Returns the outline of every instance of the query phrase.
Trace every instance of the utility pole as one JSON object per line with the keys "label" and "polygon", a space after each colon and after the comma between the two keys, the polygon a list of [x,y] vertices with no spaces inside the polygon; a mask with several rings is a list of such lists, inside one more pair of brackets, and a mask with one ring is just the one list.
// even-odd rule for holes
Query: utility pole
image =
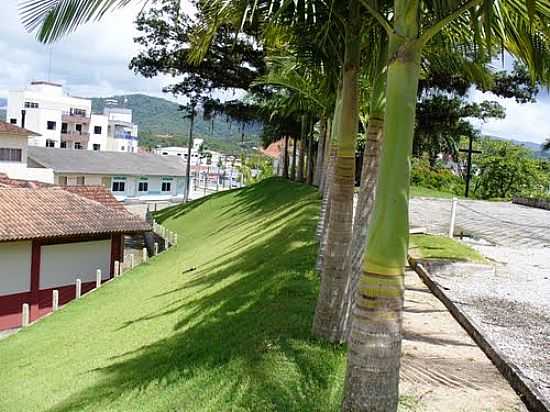
{"label": "utility pole", "polygon": [[194,124],[195,110],[196,102],[191,101],[190,106],[191,110],[190,117],[189,140],[188,142],[187,159],[186,182],[187,182],[186,186],[185,197],[184,201],[187,203],[189,200],[190,187],[191,163],[191,151],[193,144],[193,130]]}
{"label": "utility pole", "polygon": [[465,196],[467,198],[469,197],[469,193],[471,177],[472,159],[472,154],[481,154],[482,152],[477,150],[473,150],[473,137],[471,134],[469,137],[469,144],[468,149],[461,149],[458,151],[465,153],[467,153],[467,173],[466,177]]}

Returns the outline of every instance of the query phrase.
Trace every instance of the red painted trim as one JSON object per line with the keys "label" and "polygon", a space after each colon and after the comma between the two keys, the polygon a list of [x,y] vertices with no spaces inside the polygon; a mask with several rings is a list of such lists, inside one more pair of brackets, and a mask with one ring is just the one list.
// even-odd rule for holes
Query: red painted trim
{"label": "red painted trim", "polygon": [[[59,294],[59,305],[61,306],[66,304],[73,300],[74,300],[76,292],[76,285],[66,285],[68,286],[63,286],[40,290],[40,300],[39,304],[40,316],[41,317],[52,311],[53,301],[53,290],[58,290]],[[95,282],[88,282],[82,284],[82,295],[83,295],[96,287]]]}
{"label": "red painted trim", "polygon": [[31,292],[25,292],[4,296],[0,296],[0,330],[4,330],[21,326],[22,316],[22,304],[31,302]]}
{"label": "red painted trim", "polygon": [[117,261],[121,262],[122,251],[123,247],[122,240],[122,234],[112,234],[111,241],[111,251],[110,274],[110,278],[114,278],[114,262]]}
{"label": "red painted trim", "polygon": [[32,243],[31,270],[30,276],[32,281],[30,283],[31,287],[30,292],[31,296],[30,309],[30,320],[33,321],[39,317],[39,302],[40,298],[39,294],[40,280],[40,272],[41,250],[41,243],[37,240],[33,240]]}

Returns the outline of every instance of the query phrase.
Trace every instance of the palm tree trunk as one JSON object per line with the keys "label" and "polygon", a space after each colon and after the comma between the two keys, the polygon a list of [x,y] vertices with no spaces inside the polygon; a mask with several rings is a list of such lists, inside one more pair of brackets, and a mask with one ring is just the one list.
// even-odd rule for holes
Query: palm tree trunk
{"label": "palm tree trunk", "polygon": [[358,101],[359,97],[358,80],[360,69],[360,19],[357,7],[353,7],[351,21],[346,30],[345,52],[342,81],[342,103],[340,120],[337,126],[338,146],[334,174],[330,189],[330,212],[327,230],[327,243],[322,268],[320,293],[316,308],[313,326],[313,333],[330,341],[339,343],[344,341],[344,330],[346,314],[346,297],[349,286],[351,264],[350,266],[349,256],[352,234],[355,155],[355,149],[358,121]]}
{"label": "palm tree trunk", "polygon": [[283,177],[288,179],[289,177],[289,162],[288,149],[289,137],[285,136],[284,140],[285,142],[284,147],[284,151],[283,170]]}
{"label": "palm tree trunk", "polygon": [[347,299],[348,299],[346,330],[346,335],[349,335],[351,328],[351,315],[355,300],[357,288],[362,274],[362,266],[364,253],[367,241],[368,226],[373,210],[380,158],[380,150],[382,145],[383,135],[383,113],[370,113],[367,128],[367,138],[364,151],[362,171],[361,184],[355,208],[351,250],[351,285]]}
{"label": "palm tree trunk", "polygon": [[301,126],[300,149],[298,163],[297,179],[300,183],[304,181],[304,172],[305,158],[306,146],[307,124],[306,115],[302,115],[301,120],[302,125]]}
{"label": "palm tree trunk", "polygon": [[351,285],[348,297],[346,332],[348,336],[351,330],[351,314],[355,301],[356,291],[362,272],[363,257],[367,242],[368,225],[373,211],[374,201],[380,161],[380,153],[383,137],[385,102],[385,93],[386,79],[385,68],[387,61],[387,47],[380,47],[377,64],[377,74],[373,80],[373,85],[369,103],[370,111],[366,131],[366,144],[364,149],[363,158],[361,182],[354,214],[353,233],[351,251]]}
{"label": "palm tree trunk", "polygon": [[329,164],[331,160],[331,152],[333,144],[333,135],[335,119],[328,119],[327,124],[327,130],[326,134],[327,138],[325,144],[325,152],[323,157],[324,161],[323,167],[323,171],[321,175],[320,190],[323,195],[328,188],[328,183],[329,181],[328,176]]}
{"label": "palm tree trunk", "polygon": [[297,169],[296,165],[297,155],[297,140],[295,136],[293,139],[293,147],[292,162],[290,175],[291,180],[296,181],[296,175]]}
{"label": "palm tree trunk", "polygon": [[373,215],[368,232],[368,243],[353,313],[351,334],[349,339],[348,362],[344,392],[343,411],[389,412],[397,410],[399,395],[398,391],[401,344],[404,268],[407,256],[409,227],[408,222],[408,202],[410,167],[410,155],[414,130],[415,112],[420,65],[420,45],[414,41],[418,38],[417,3],[406,0],[395,0],[394,34],[390,35],[386,96],[386,109],[384,125],[384,141]]}
{"label": "palm tree trunk", "polygon": [[325,146],[327,142],[327,118],[323,115],[321,115],[320,122],[320,128],[319,141],[317,149],[317,155],[315,165],[315,170],[312,185],[319,187],[321,186],[321,178],[324,171],[325,151]]}
{"label": "palm tree trunk", "polygon": [[307,184],[311,185],[313,184],[315,164],[314,161],[314,147],[313,130],[313,126],[310,122],[308,137],[308,147],[306,180]]}

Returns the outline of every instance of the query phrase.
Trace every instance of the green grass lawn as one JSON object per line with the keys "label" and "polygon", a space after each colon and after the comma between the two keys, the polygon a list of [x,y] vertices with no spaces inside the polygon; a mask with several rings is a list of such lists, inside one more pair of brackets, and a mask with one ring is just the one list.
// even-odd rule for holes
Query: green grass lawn
{"label": "green grass lawn", "polygon": [[345,365],[345,349],[321,343],[309,334],[319,285],[314,269],[317,247],[314,236],[319,210],[319,195],[313,188],[275,178],[243,189],[216,194],[208,198],[159,212],[158,217],[169,229],[179,232],[179,244],[165,253],[27,329],[0,342],[0,411],[209,411],[339,411]]}
{"label": "green grass lawn", "polygon": [[441,198],[445,198],[460,197],[448,192],[444,192],[418,186],[410,186],[410,197],[424,197]]}
{"label": "green grass lawn", "polygon": [[468,261],[480,263],[486,263],[484,257],[471,247],[462,243],[444,236],[419,234],[410,236],[410,245],[409,252],[414,258],[431,259],[441,259],[459,261]]}

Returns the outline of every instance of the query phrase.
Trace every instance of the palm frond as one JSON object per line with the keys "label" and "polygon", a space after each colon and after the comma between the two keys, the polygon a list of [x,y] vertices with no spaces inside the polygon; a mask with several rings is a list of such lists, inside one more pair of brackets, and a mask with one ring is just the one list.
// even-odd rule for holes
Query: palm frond
{"label": "palm frond", "polygon": [[145,0],[24,0],[20,2],[19,11],[21,19],[26,29],[30,32],[36,32],[36,36],[38,40],[45,43],[49,43],[57,40],[68,33],[74,31],[77,27],[90,21],[95,21],[100,19],[108,12],[128,5],[131,3],[143,2]]}

